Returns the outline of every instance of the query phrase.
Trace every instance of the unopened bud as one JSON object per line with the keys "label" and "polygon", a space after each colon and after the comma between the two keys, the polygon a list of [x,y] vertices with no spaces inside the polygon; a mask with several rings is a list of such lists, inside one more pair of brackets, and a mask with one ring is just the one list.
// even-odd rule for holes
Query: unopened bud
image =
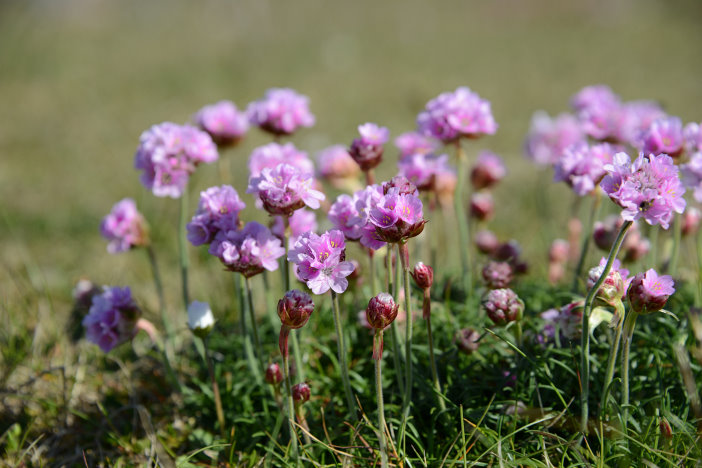
{"label": "unopened bud", "polygon": [[414,280],[418,287],[424,290],[429,288],[432,286],[434,273],[432,267],[428,266],[421,262],[418,262],[415,266],[411,274]]}
{"label": "unopened bud", "polygon": [[505,262],[499,262],[491,261],[482,269],[482,276],[488,288],[493,289],[505,288],[508,287],[513,278],[513,271],[511,266]]}
{"label": "unopened bud", "polygon": [[513,290],[507,288],[491,290],[483,301],[482,305],[490,319],[498,326],[505,325],[510,322],[520,320],[522,316],[524,308],[524,304]]}
{"label": "unopened bud", "polygon": [[497,237],[492,231],[486,230],[482,230],[477,232],[475,236],[475,243],[476,247],[481,253],[490,255],[494,253],[500,245]]}
{"label": "unopened bud", "polygon": [[366,312],[367,320],[371,327],[376,329],[383,330],[394,321],[397,316],[399,309],[399,305],[395,304],[393,297],[387,293],[381,293],[370,299]]}
{"label": "unopened bud", "polygon": [[474,193],[470,200],[470,215],[474,218],[480,221],[485,221],[492,217],[494,210],[494,203],[492,195],[488,192]]}
{"label": "unopened bud", "polygon": [[193,301],[188,307],[187,314],[188,312],[188,326],[195,335],[201,338],[206,337],[210,332],[214,326],[215,320],[209,304],[205,302]]}
{"label": "unopened bud", "polygon": [[480,337],[480,333],[473,329],[469,328],[465,328],[458,331],[456,335],[455,340],[456,344],[460,351],[466,354],[471,354],[479,348],[479,344],[478,340]]}
{"label": "unopened bud", "polygon": [[283,375],[280,366],[276,363],[272,363],[266,368],[265,377],[266,382],[272,385],[277,385],[281,383],[283,379]]}
{"label": "unopened bud", "polygon": [[294,401],[296,405],[300,405],[310,400],[311,392],[309,385],[304,382],[296,384],[292,388],[292,396]]}
{"label": "unopened bud", "polygon": [[307,322],[314,309],[314,304],[312,298],[307,294],[298,290],[292,290],[285,293],[284,297],[278,301],[277,311],[282,324],[292,329],[296,329],[304,326]]}

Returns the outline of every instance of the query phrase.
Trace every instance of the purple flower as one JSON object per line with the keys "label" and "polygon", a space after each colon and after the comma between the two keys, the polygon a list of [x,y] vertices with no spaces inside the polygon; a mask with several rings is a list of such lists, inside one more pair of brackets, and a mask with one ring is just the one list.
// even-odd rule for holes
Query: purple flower
{"label": "purple flower", "polygon": [[669,296],[675,292],[674,283],[672,277],[668,275],[659,276],[655,270],[650,269],[645,273],[637,273],[631,281],[627,292],[627,296],[633,312],[642,314],[651,313],[659,310],[663,308]]}
{"label": "purple flower", "polygon": [[239,226],[239,212],[244,209],[246,205],[239,197],[235,189],[227,184],[220,187],[211,187],[201,193],[198,208],[190,223],[186,226],[188,233],[188,240],[195,246],[211,243],[219,231],[237,230]]}
{"label": "purple flower", "polygon": [[490,103],[466,87],[459,87],[453,92],[446,92],[429,101],[424,110],[417,116],[417,124],[419,132],[426,136],[432,137],[445,142],[451,142],[461,137],[476,138],[486,134],[494,134],[498,129],[492,114]]}
{"label": "purple flower", "polygon": [[538,165],[550,165],[556,163],[567,147],[580,142],[585,142],[586,138],[578,120],[570,114],[561,114],[553,119],[542,110],[534,114],[531,121],[531,126],[524,146],[526,156]]}
{"label": "purple flower", "polygon": [[194,119],[199,128],[207,132],[217,144],[221,146],[232,145],[236,143],[245,135],[249,128],[248,118],[245,112],[239,111],[234,103],[230,101],[224,100],[214,104],[203,107],[195,116]]}
{"label": "purple flower", "polygon": [[319,235],[309,232],[302,235],[288,253],[288,260],[296,265],[296,274],[299,279],[305,282],[314,294],[322,294],[330,289],[339,294],[343,293],[348,286],[347,276],[353,273],[354,267],[351,262],[345,261],[345,242],[343,233],[338,230],[331,230]]}
{"label": "purple flower", "polygon": [[356,208],[356,200],[349,195],[343,194],[338,196],[336,201],[332,205],[328,213],[328,217],[335,229],[340,230],[348,240],[359,240],[363,229],[366,223],[360,216]]}
{"label": "purple flower", "polygon": [[540,316],[545,322],[543,330],[543,335],[549,340],[554,340],[557,331],[562,338],[573,340],[581,336],[581,323],[584,301],[580,300],[569,303],[559,309],[550,309],[541,313]]}
{"label": "purple flower", "polygon": [[365,247],[376,250],[386,245],[385,241],[377,234],[375,227],[370,221],[370,215],[371,209],[379,204],[383,198],[383,189],[377,185],[372,185],[354,193],[354,200],[357,217],[350,219],[349,224],[361,226],[360,238],[359,241]]}
{"label": "purple flower", "polygon": [[688,163],[681,166],[680,168],[682,180],[685,187],[693,190],[693,196],[696,201],[702,202],[702,152],[699,152],[692,155]]}
{"label": "purple flower", "polygon": [[272,169],[280,164],[285,163],[297,168],[303,173],[314,174],[314,164],[309,158],[306,152],[298,150],[293,143],[287,143],[283,145],[276,143],[271,143],[255,148],[250,155],[248,167],[250,172],[250,176],[259,176],[265,167]]}
{"label": "purple flower", "polygon": [[[619,260],[615,259],[607,276],[602,284],[596,294],[596,298],[602,300],[607,304],[613,306],[622,299],[632,278],[628,278],[629,270],[622,267]],[[592,288],[604,271],[607,261],[607,257],[602,257],[598,266],[589,270],[587,284],[588,289]]]}
{"label": "purple flower", "polygon": [[218,257],[228,270],[240,273],[246,277],[251,277],[265,270],[274,271],[278,268],[278,258],[286,253],[280,240],[272,234],[268,228],[256,222],[249,222],[240,230],[220,231],[210,245],[209,253]]}
{"label": "purple flower", "polygon": [[496,154],[489,151],[481,151],[474,164],[470,174],[471,183],[476,191],[493,186],[505,176],[507,171],[502,158]]}
{"label": "purple flower", "polygon": [[136,325],[141,315],[141,311],[132,298],[130,288],[110,287],[104,287],[102,294],[94,296],[89,312],[83,319],[82,323],[86,330],[86,338],[100,347],[102,351],[107,352],[122,343],[131,340],[136,334],[138,330]]}
{"label": "purple flower", "polygon": [[611,145],[604,143],[592,147],[588,147],[587,143],[581,142],[568,147],[561,158],[554,164],[554,181],[564,181],[572,188],[574,192],[580,196],[585,196],[592,192],[605,175],[605,165],[610,164],[613,159],[614,149]]}
{"label": "purple flower", "polygon": [[681,120],[677,117],[664,117],[656,120],[640,135],[636,142],[635,146],[645,154],[652,154],[656,155],[664,153],[672,157],[680,155],[684,149],[683,144],[683,130]]}
{"label": "purple flower", "polygon": [[323,150],[317,155],[320,176],[334,183],[341,179],[355,178],[360,172],[359,167],[349,153],[347,148],[341,145],[334,145]]}
{"label": "purple flower", "polygon": [[373,123],[366,123],[357,127],[361,137],[353,140],[349,150],[350,155],[363,171],[367,171],[374,168],[381,162],[384,149],[383,145],[388,141],[389,136],[389,132],[387,128],[379,126]]}
{"label": "purple flower", "polygon": [[625,142],[635,147],[637,140],[642,133],[648,129],[655,120],[667,116],[657,103],[649,101],[631,101],[623,104],[619,110],[618,134],[616,139],[621,142]]}
{"label": "purple flower", "polygon": [[684,143],[686,151],[691,154],[696,153],[702,152],[702,123],[697,123],[693,122],[686,125],[683,131]]}
{"label": "purple flower", "polygon": [[423,217],[422,202],[417,196],[409,194],[398,194],[397,189],[391,189],[381,200],[378,205],[370,209],[370,222],[375,228],[377,235],[386,242],[391,243],[403,242],[412,237],[419,235],[422,231],[426,222]]}
{"label": "purple flower", "polygon": [[306,96],[298,94],[294,90],[286,88],[272,88],[267,90],[265,96],[261,100],[250,103],[247,112],[251,123],[258,126],[262,129],[275,135],[288,135],[294,133],[299,127],[310,127],[314,125],[315,117],[309,112],[309,100]]}
{"label": "purple flower", "polygon": [[620,102],[620,98],[607,85],[592,85],[584,88],[572,97],[570,102],[571,106],[574,110],[579,111],[593,107],[600,106],[610,107],[618,105]]}
{"label": "purple flower", "polygon": [[134,247],[144,246],[149,244],[148,226],[145,220],[141,214],[137,209],[134,200],[130,198],[125,198],[114,205],[110,213],[104,217],[100,225],[100,231],[102,236],[109,241],[107,248],[108,252],[113,254],[127,251]]}
{"label": "purple flower", "polygon": [[311,175],[302,172],[293,166],[283,163],[273,169],[264,168],[259,176],[250,176],[247,193],[257,194],[262,203],[264,209],[273,215],[282,215],[289,216],[296,210],[306,205],[314,210],[320,207],[320,201],[325,199],[325,195],[316,190],[312,189],[313,179]]}
{"label": "purple flower", "polygon": [[423,135],[417,132],[406,132],[397,137],[394,142],[400,153],[400,159],[416,154],[427,154],[434,153],[439,147],[439,142],[429,137]]}
{"label": "purple flower", "polygon": [[398,163],[399,174],[407,179],[421,191],[433,190],[436,185],[436,176],[441,173],[453,170],[448,162],[448,154],[436,156],[431,154],[414,154],[401,159]]}
{"label": "purple flower", "polygon": [[165,122],[151,127],[140,136],[140,143],[135,155],[135,168],[144,171],[140,178],[143,185],[157,196],[164,197],[179,198],[183,192],[190,175],[199,163],[211,163],[218,159],[217,147],[208,134],[194,127],[187,125],[182,126],[169,122]]}
{"label": "purple flower", "polygon": [[613,163],[605,166],[607,173],[601,183],[602,188],[614,202],[623,208],[622,218],[631,221],[643,218],[651,225],[660,224],[664,229],[668,228],[674,212],[683,213],[686,203],[682,195],[685,190],[678,176],[678,169],[668,155],[663,155],[644,157],[642,153],[632,164],[629,156],[625,153],[617,153],[613,159]]}
{"label": "purple flower", "polygon": [[578,118],[585,133],[596,140],[602,141],[619,142],[622,135],[621,128],[626,116],[619,96],[613,93],[609,87],[602,85],[585,87],[571,99],[571,105],[577,112]]}
{"label": "purple flower", "polygon": [[490,290],[483,300],[482,305],[488,316],[497,326],[504,325],[510,322],[520,320],[522,316],[524,308],[524,304],[514,291],[508,288]]}

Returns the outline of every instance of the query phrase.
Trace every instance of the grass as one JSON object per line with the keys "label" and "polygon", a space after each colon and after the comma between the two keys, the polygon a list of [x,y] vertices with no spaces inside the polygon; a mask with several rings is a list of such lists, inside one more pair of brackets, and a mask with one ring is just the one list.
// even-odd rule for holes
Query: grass
{"label": "grass", "polygon": [[[436,94],[466,84],[492,102],[499,133],[468,147],[470,160],[480,148],[494,149],[508,161],[509,177],[495,192],[499,212],[489,226],[503,239],[516,238],[523,246],[532,271],[516,287],[527,304],[525,332],[539,332],[538,312],[568,302],[567,287],[544,287],[546,250],[553,238],[564,237],[573,199],[566,187],[549,184],[550,174],[536,169],[521,157],[521,144],[533,110],[566,111],[569,96],[585,85],[604,82],[627,99],[656,99],[685,121],[700,121],[699,3],[693,2],[584,3],[448,2],[438,6],[419,1],[325,5],[307,0],[293,3],[198,3],[88,2],[75,0],[59,7],[45,1],[0,4],[0,43],[12,45],[0,51],[0,98],[6,111],[0,115],[0,354],[0,444],[5,465],[131,465],[154,462],[178,465],[284,463],[288,437],[276,403],[265,390],[249,382],[242,338],[236,333],[238,307],[231,278],[202,250],[190,248],[193,298],[211,302],[219,323],[211,341],[227,420],[233,431],[220,439],[206,369],[192,345],[180,301],[176,242],[177,202],[154,198],[141,187],[131,163],[140,132],[159,121],[186,121],[201,105],[228,97],[243,106],[272,86],[289,86],[309,96],[318,124],[295,138],[296,145],[313,153],[332,143],[350,143],[357,124],[373,120],[388,126],[394,135],[414,127],[415,114]],[[413,408],[405,457],[415,466],[511,466],[624,465],[645,460],[657,466],[692,466],[700,457],[699,432],[682,375],[700,375],[699,361],[680,365],[673,347],[677,342],[693,352],[698,345],[688,324],[697,275],[690,246],[685,246],[679,277],[686,283],[668,307],[680,320],[660,315],[640,318],[632,345],[631,434],[623,436],[615,416],[600,427],[594,418],[585,444],[576,438],[579,395],[577,345],[513,347],[510,331],[486,332],[479,351],[469,356],[458,353],[452,338],[460,326],[487,327],[475,301],[466,305],[456,277],[457,266],[445,252],[434,292],[434,332],[439,370],[449,410],[437,413],[422,320],[415,322]],[[130,285],[148,317],[158,322],[157,301],[145,252],[109,256],[96,228],[114,202],[131,195],[150,222],[166,287],[168,310],[178,330],[176,368],[186,389],[178,395],[169,386],[159,356],[143,336],[105,356],[85,341],[70,339],[71,290],[81,276],[101,284]],[[350,348],[351,383],[366,416],[353,426],[345,421],[329,300],[323,299],[301,337],[313,399],[305,406],[314,446],[304,456],[329,466],[348,456],[357,466],[372,464],[376,445],[371,336],[355,325],[355,314],[368,302],[369,290],[363,285],[341,297]],[[383,375],[388,423],[397,436],[401,402],[391,357],[385,355]],[[603,325],[594,335],[591,401],[598,402],[610,337]],[[277,329],[266,319],[263,283],[254,279],[255,298],[266,355],[275,358]],[[239,148],[227,156],[235,169],[243,167],[251,149],[267,141],[263,134],[253,131]],[[218,182],[216,167],[199,170],[191,186],[191,207],[199,191]],[[673,440],[663,439],[657,427],[664,416],[673,428]],[[243,170],[233,170],[233,185],[242,193],[246,177]],[[264,220],[250,204],[243,218]],[[389,177],[395,168],[386,161],[379,176]],[[607,201],[602,214],[616,211]],[[384,349],[393,349],[389,332]],[[621,411],[611,400],[612,416]]]}

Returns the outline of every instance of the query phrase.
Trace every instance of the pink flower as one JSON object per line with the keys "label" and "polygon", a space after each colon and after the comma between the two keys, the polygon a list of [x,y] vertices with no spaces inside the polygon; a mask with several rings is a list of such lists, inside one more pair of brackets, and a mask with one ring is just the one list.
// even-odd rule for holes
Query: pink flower
{"label": "pink flower", "polygon": [[630,283],[627,293],[627,297],[633,311],[642,314],[651,313],[662,309],[667,301],[668,297],[675,292],[674,283],[672,277],[668,275],[659,276],[655,270],[650,269],[645,273],[639,273],[634,276]]}
{"label": "pink flower", "polygon": [[700,224],[702,220],[702,212],[698,209],[694,207],[691,207],[685,210],[683,217],[681,230],[682,236],[690,236],[696,234],[699,228]]}
{"label": "pink flower", "polygon": [[259,176],[265,167],[272,169],[280,164],[285,163],[295,167],[303,173],[314,174],[314,164],[309,158],[306,152],[298,150],[293,143],[287,143],[282,145],[277,143],[270,143],[265,145],[255,148],[250,155],[248,165],[251,176]]}
{"label": "pink flower", "polygon": [[613,164],[606,165],[605,169],[608,173],[601,182],[601,186],[614,202],[623,208],[622,219],[632,221],[643,217],[650,225],[659,224],[666,230],[673,216],[673,212],[683,213],[686,203],[682,196],[685,190],[678,176],[678,168],[673,164],[673,160],[666,154],[645,158],[642,153],[632,164],[627,153],[617,153],[613,159]]}
{"label": "pink flower", "polygon": [[620,98],[607,85],[592,85],[584,88],[572,97],[570,103],[572,108],[579,111],[597,106],[609,107],[618,105],[620,102]]}
{"label": "pink flower", "polygon": [[426,222],[423,217],[422,202],[417,196],[409,194],[402,194],[396,189],[391,189],[381,200],[379,204],[370,210],[370,222],[375,228],[376,234],[384,241],[390,243],[403,242],[412,237],[419,235],[422,231]]}
{"label": "pink flower", "polygon": [[441,155],[437,156],[430,154],[414,154],[401,159],[398,163],[398,174],[406,178],[416,186],[418,190],[422,191],[433,190],[436,183],[436,175],[440,173],[452,170],[448,162],[448,155]]}
{"label": "pink flower", "polygon": [[486,134],[494,134],[498,129],[492,114],[490,103],[466,87],[459,87],[453,92],[445,92],[428,102],[424,111],[417,116],[417,124],[419,132],[426,136],[432,137],[445,142],[451,142],[461,137],[476,138]]}
{"label": "pink flower", "polygon": [[214,104],[203,107],[195,116],[194,119],[199,128],[207,132],[218,145],[223,146],[235,144],[245,135],[249,128],[248,118],[245,112],[239,111],[234,103],[230,101],[224,100]]}
{"label": "pink flower", "polygon": [[482,230],[477,232],[474,238],[475,245],[479,252],[490,255],[494,253],[499,246],[499,241],[496,235],[492,231],[486,230]]}
{"label": "pink flower", "polygon": [[564,181],[572,188],[574,192],[580,196],[584,196],[591,193],[602,179],[606,173],[604,167],[612,162],[614,152],[614,148],[610,145],[606,143],[588,147],[587,143],[581,142],[568,147],[561,158],[554,165],[554,181]]}
{"label": "pink flower", "polygon": [[125,198],[114,205],[110,213],[104,217],[101,223],[100,228],[101,235],[109,241],[107,248],[108,252],[113,254],[127,251],[134,247],[144,246],[149,244],[148,226],[142,215],[138,212],[135,202],[130,198]]}
{"label": "pink flower", "polygon": [[340,230],[348,240],[356,240],[360,239],[362,231],[366,223],[360,216],[356,208],[356,201],[354,197],[344,194],[338,196],[336,201],[332,205],[328,213],[328,217],[335,229]]}
{"label": "pink flower", "polygon": [[563,338],[573,340],[581,336],[581,323],[584,301],[580,300],[569,303],[559,309],[550,309],[541,313],[540,316],[545,322],[543,333],[547,339],[552,340],[555,338],[557,332]]}
{"label": "pink flower", "polygon": [[348,286],[347,276],[353,273],[354,267],[351,262],[345,261],[345,244],[343,232],[336,230],[331,230],[319,235],[312,233],[304,233],[298,240],[288,254],[288,260],[296,265],[296,275],[300,280],[305,282],[314,294],[322,294],[330,289],[339,294],[343,293]]}
{"label": "pink flower", "polygon": [[416,154],[430,154],[435,152],[439,147],[439,142],[429,137],[423,135],[417,132],[407,132],[402,134],[395,139],[395,146],[400,150],[400,159]]}
{"label": "pink flower", "polygon": [[100,347],[102,351],[108,352],[121,343],[131,340],[136,334],[138,330],[136,325],[141,315],[141,311],[132,298],[130,288],[110,287],[104,287],[102,294],[94,296],[88,315],[84,317],[82,323],[86,330],[86,338]]}
{"label": "pink flower", "polygon": [[363,171],[367,171],[375,167],[381,162],[384,149],[383,145],[388,141],[389,135],[388,129],[373,123],[366,123],[357,127],[361,137],[353,140],[349,150],[350,155]]}
{"label": "pink flower", "polygon": [[309,100],[306,96],[298,94],[294,90],[286,88],[270,88],[262,99],[251,103],[247,110],[250,122],[264,130],[275,135],[288,135],[294,133],[299,127],[312,127],[316,120],[309,110]]}
{"label": "pink flower", "polygon": [[256,222],[249,222],[240,230],[219,231],[210,246],[209,253],[218,257],[228,270],[240,273],[246,277],[251,277],[265,270],[274,271],[278,268],[278,259],[286,253],[280,240],[272,234],[268,228]]}
{"label": "pink flower", "polygon": [[235,230],[239,229],[239,212],[244,209],[246,205],[239,197],[235,189],[227,184],[220,187],[211,187],[201,193],[198,208],[191,221],[187,226],[188,238],[192,245],[197,246],[210,243],[219,231]]}
{"label": "pink flower", "polygon": [[697,123],[693,122],[686,125],[683,131],[684,143],[686,151],[691,154],[696,153],[702,152],[702,123]]}
{"label": "pink flower", "polygon": [[498,326],[505,325],[510,322],[520,320],[522,316],[524,308],[524,304],[514,291],[508,288],[490,290],[482,302],[482,306],[491,320]]}
{"label": "pink flower", "polygon": [[335,145],[322,150],[318,155],[319,173],[322,177],[331,181],[335,182],[341,179],[353,178],[357,176],[360,171],[359,167],[349,153],[346,147],[339,145]]}
{"label": "pink flower", "polygon": [[[628,276],[629,270],[622,267],[619,260],[615,259],[607,276],[602,284],[596,294],[596,298],[601,300],[610,305],[614,306],[626,293],[627,288],[631,280]],[[604,271],[608,258],[602,257],[598,266],[589,270],[587,284],[588,289],[592,288]]]}
{"label": "pink flower", "polygon": [[289,216],[296,210],[306,205],[313,209],[319,208],[321,200],[325,199],[324,194],[311,188],[314,181],[310,174],[303,173],[293,166],[283,163],[273,169],[267,168],[263,169],[260,175],[250,177],[247,193],[257,194],[267,212],[273,215],[282,215]]}
{"label": "pink flower", "polygon": [[538,165],[550,165],[556,163],[567,147],[580,142],[585,142],[586,138],[578,120],[570,114],[562,114],[552,119],[546,112],[541,111],[534,114],[531,121],[531,126],[524,146],[526,156]]}
{"label": "pink flower", "polygon": [[702,202],[702,152],[699,152],[692,155],[688,163],[681,166],[680,169],[683,182],[686,188],[693,190],[693,196],[696,201]]}
{"label": "pink flower", "polygon": [[471,183],[475,190],[479,190],[491,187],[505,177],[507,171],[502,158],[498,155],[489,151],[481,151],[474,164],[470,174]]}
{"label": "pink flower", "polygon": [[664,153],[674,157],[680,155],[684,148],[682,121],[677,117],[664,117],[656,120],[638,137],[635,146],[645,154],[652,154],[656,155]]}
{"label": "pink flower", "polygon": [[182,194],[189,178],[198,164],[215,162],[218,158],[218,154],[216,146],[208,134],[194,127],[187,125],[183,126],[168,122],[152,126],[140,136],[140,143],[135,155],[135,168],[144,171],[141,176],[141,181],[143,185],[157,196],[164,197],[179,198]]}

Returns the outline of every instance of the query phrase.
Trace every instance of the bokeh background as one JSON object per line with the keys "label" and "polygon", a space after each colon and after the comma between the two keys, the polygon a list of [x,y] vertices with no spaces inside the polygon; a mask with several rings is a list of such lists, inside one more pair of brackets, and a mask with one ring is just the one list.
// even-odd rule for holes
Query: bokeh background
{"label": "bokeh background", "polygon": [[[505,158],[511,172],[496,192],[499,208],[491,226],[503,238],[518,238],[536,269],[553,237],[564,237],[572,197],[567,186],[550,184],[551,172],[535,167],[522,156],[522,144],[533,112],[541,108],[552,114],[568,110],[568,98],[585,85],[606,83],[625,99],[655,99],[684,121],[702,121],[702,1],[607,0],[582,2],[504,0],[490,1],[356,1],[352,2],[292,1],[161,1],[0,1],[0,315],[4,332],[27,326],[48,345],[60,339],[62,327],[51,325],[68,314],[71,288],[80,277],[89,277],[99,283],[151,288],[147,260],[132,254],[109,256],[97,230],[100,220],[117,200],[130,195],[149,219],[175,306],[178,296],[175,237],[178,201],[156,198],[141,187],[132,163],[140,132],[161,121],[186,122],[202,105],[229,98],[243,108],[271,87],[290,87],[309,96],[318,125],[295,136],[293,142],[313,155],[329,144],[351,142],[358,124],[371,120],[389,127],[393,136],[414,128],[415,116],[429,99],[464,84],[492,102],[499,133],[466,146],[470,156],[482,149],[493,149]],[[269,139],[254,129],[240,147],[225,156],[231,160],[233,182],[239,193],[245,192],[245,165],[251,149]],[[224,283],[218,267],[193,251],[195,296],[218,294],[204,285]],[[199,191],[218,182],[216,167],[201,168],[192,184],[191,207]],[[389,146],[381,175],[389,176],[395,171],[395,153]]]}

